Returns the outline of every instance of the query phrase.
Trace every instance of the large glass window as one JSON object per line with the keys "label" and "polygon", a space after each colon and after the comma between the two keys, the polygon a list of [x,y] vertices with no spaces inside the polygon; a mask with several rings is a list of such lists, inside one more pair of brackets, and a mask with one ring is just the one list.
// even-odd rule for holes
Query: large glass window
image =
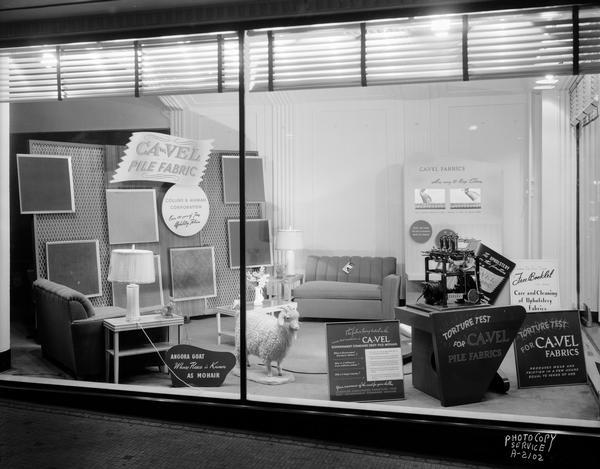
{"label": "large glass window", "polygon": [[[241,55],[237,33],[18,49],[2,54],[1,99],[10,102],[10,132],[11,262],[11,367],[1,379],[94,380],[98,385],[165,393],[390,412],[597,427],[598,316],[579,326],[580,311],[598,311],[597,196],[598,59],[594,54],[598,10],[581,11],[579,41],[573,40],[573,9],[546,9],[488,14],[451,15],[246,31]],[[577,73],[576,46],[583,75]]]}
{"label": "large glass window", "polygon": [[[239,299],[239,268],[232,268],[233,239],[239,239],[239,205],[227,199],[224,189],[237,190],[237,176],[225,162],[237,160],[239,140],[238,122],[239,50],[235,33],[172,39],[65,46],[50,51],[43,48],[14,51],[7,59],[10,78],[10,129],[11,219],[11,368],[3,374],[3,378],[90,380],[100,387],[116,385],[162,393],[179,393],[240,399],[239,379],[229,373],[236,360],[225,339],[234,335],[235,314],[219,314],[214,308]],[[45,81],[42,95],[35,78],[41,69],[55,79]],[[208,99],[220,111],[207,114],[202,107]]]}
{"label": "large glass window", "polygon": [[[272,273],[273,297],[281,302],[281,314],[288,315],[284,305],[291,299],[301,318],[298,332],[290,321],[290,340],[281,332],[288,350],[282,364],[284,385],[267,387],[260,348],[250,354],[248,393],[250,399],[331,405],[341,400],[347,405],[398,412],[419,410],[437,412],[454,401],[438,394],[436,382],[422,383],[434,375],[452,380],[452,361],[470,363],[476,371],[472,387],[477,385],[477,375],[488,376],[484,365],[499,369],[511,386],[507,395],[483,388],[480,398],[458,407],[468,417],[491,411],[499,419],[559,417],[596,426],[597,405],[586,383],[583,361],[579,361],[579,384],[545,388],[548,379],[536,381],[532,369],[525,371],[527,355],[507,347],[502,342],[522,341],[528,330],[504,322],[491,331],[472,325],[464,310],[493,318],[495,314],[511,315],[509,305],[524,305],[531,320],[538,310],[576,310],[576,265],[574,211],[577,201],[574,180],[576,168],[575,131],[569,120],[569,89],[573,78],[540,76],[532,78],[359,88],[251,93],[247,101],[249,120],[249,145],[264,157],[267,186],[267,212],[273,223],[276,256]],[[362,344],[335,349],[340,344],[353,344],[344,333],[367,330],[375,322],[400,320],[400,346],[403,357],[403,397],[370,404],[369,387],[395,381],[398,369],[382,355],[379,362],[375,359],[377,334],[361,336]],[[439,293],[444,243],[458,235],[455,255],[465,256],[471,249],[479,264],[478,276],[468,275],[466,290],[461,277],[447,277],[448,309],[424,295],[425,281]],[[450,319],[441,332],[455,339],[438,351],[425,347],[421,331],[395,308],[399,300],[422,309],[408,308],[412,314],[445,312]],[[539,271],[553,279],[525,289],[518,280]],[[463,262],[453,257],[446,265],[449,274]],[[574,396],[567,408],[560,404],[567,394]],[[452,346],[461,339],[468,340],[463,349]],[[425,256],[432,257],[426,279]],[[490,259],[506,266],[499,268],[486,262]],[[539,81],[553,84],[541,91]],[[475,297],[470,301],[465,295],[471,289]],[[485,342],[494,343],[494,347],[477,347]],[[533,368],[553,365],[540,361]],[[248,312],[249,329],[255,313]],[[421,373],[425,364],[432,375]],[[254,135],[272,138],[252,140]]]}

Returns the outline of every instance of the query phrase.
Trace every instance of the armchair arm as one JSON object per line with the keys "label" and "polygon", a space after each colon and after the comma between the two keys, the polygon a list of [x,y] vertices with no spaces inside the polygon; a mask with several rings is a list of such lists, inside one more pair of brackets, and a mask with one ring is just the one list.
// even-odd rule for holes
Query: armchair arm
{"label": "armchair arm", "polygon": [[384,277],[382,285],[382,315],[384,319],[394,319],[394,307],[399,306],[399,298],[401,282],[401,276],[394,274]]}
{"label": "armchair arm", "polygon": [[[95,312],[95,316],[85,319],[73,321],[71,327],[77,373],[77,377],[101,378],[105,369],[105,336],[104,319],[125,316],[125,310],[117,307],[98,307]],[[120,344],[122,348],[148,343],[147,335],[152,342],[161,342],[168,339],[168,331],[164,328],[154,328],[146,331],[145,335],[143,331],[130,331],[121,337]],[[150,355],[149,360],[158,364],[158,360]],[[147,361],[139,359],[140,362]]]}
{"label": "armchair arm", "polygon": [[99,377],[104,373],[105,363],[104,328],[103,325],[104,317],[94,317],[90,318],[71,322],[71,328],[75,361],[76,363],[77,377]]}

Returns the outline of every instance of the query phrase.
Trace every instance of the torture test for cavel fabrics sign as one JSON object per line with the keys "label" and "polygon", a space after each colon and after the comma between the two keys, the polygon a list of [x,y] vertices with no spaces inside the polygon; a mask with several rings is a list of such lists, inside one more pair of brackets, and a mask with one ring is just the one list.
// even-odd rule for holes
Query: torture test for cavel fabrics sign
{"label": "torture test for cavel fabrics sign", "polygon": [[378,321],[374,322],[326,323],[330,395],[331,400],[348,401],[404,399],[402,358],[399,325],[398,321]]}
{"label": "torture test for cavel fabrics sign", "polygon": [[515,356],[517,364],[517,375],[519,388],[539,386],[547,386],[586,383],[586,369],[578,311],[549,311],[533,313],[528,313],[524,322],[515,339]]}

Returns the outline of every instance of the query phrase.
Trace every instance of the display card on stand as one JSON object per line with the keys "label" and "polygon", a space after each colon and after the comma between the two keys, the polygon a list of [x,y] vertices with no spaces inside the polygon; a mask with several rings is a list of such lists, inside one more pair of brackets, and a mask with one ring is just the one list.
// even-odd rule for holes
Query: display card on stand
{"label": "display card on stand", "polygon": [[326,323],[326,330],[330,396],[331,400],[346,401],[358,401],[404,399],[403,367],[399,325],[398,321],[370,321],[361,322]]}
{"label": "display card on stand", "polygon": [[561,309],[561,304],[559,292],[559,276],[556,260],[537,259],[516,260],[516,267],[512,272],[510,278],[510,298],[511,304],[521,305],[529,312],[559,310]]}
{"label": "display card on stand", "polygon": [[477,255],[480,266],[480,280],[482,296],[482,303],[494,304],[503,287],[515,265],[516,264],[484,244],[482,242],[478,248]]}
{"label": "display card on stand", "polygon": [[514,345],[517,368],[517,376],[519,388],[587,383],[584,352],[578,310],[571,311],[551,311],[532,313],[528,313],[524,322],[516,337]]}

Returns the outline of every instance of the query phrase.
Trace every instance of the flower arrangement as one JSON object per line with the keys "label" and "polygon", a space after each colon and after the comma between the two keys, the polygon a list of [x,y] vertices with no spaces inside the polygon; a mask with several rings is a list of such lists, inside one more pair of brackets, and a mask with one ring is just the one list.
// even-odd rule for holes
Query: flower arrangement
{"label": "flower arrangement", "polygon": [[264,266],[261,266],[258,271],[247,271],[246,276],[247,281],[255,285],[254,290],[255,294],[254,303],[256,305],[261,305],[264,300],[263,291],[268,281],[269,275],[266,271]]}
{"label": "flower arrangement", "polygon": [[251,270],[246,273],[246,277],[247,281],[251,283],[256,284],[256,286],[260,288],[264,288],[268,281],[269,275],[266,271],[265,267],[262,265],[258,271]]}

